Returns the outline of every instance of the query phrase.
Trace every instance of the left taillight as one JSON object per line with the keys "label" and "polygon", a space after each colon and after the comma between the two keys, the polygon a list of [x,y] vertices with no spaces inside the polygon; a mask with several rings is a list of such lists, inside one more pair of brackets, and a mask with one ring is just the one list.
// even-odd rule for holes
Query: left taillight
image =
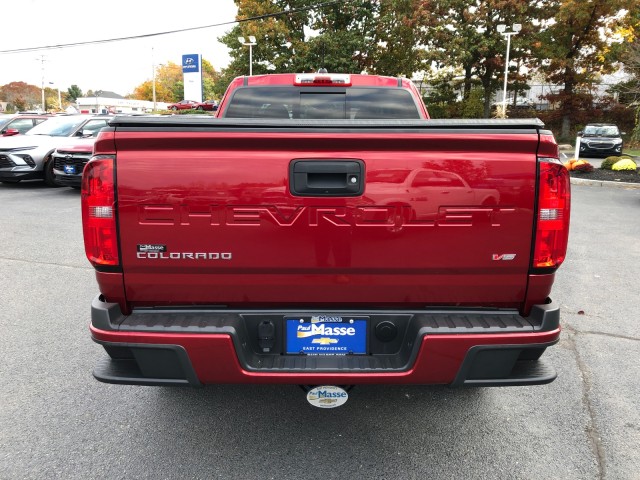
{"label": "left taillight", "polygon": [[558,159],[552,158],[538,158],[538,199],[536,224],[537,224],[534,243],[534,252],[531,265],[532,269],[554,270],[562,264],[565,258],[568,244],[570,213],[570,176],[568,171]]}
{"label": "left taillight", "polygon": [[108,155],[100,155],[92,158],[87,164],[83,171],[81,200],[85,250],[88,260],[95,266],[119,266],[118,243],[116,225],[115,171],[114,166],[116,157]]}

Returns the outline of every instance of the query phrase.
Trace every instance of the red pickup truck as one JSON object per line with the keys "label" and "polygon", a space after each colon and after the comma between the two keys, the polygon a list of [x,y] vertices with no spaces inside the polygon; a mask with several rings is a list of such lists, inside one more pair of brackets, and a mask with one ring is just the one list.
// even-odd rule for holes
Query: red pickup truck
{"label": "red pickup truck", "polygon": [[560,338],[559,305],[549,299],[555,272],[565,258],[569,228],[570,183],[552,135],[539,120],[430,120],[416,88],[406,79],[362,75],[280,74],[237,78],[228,88],[215,119],[198,116],[116,116],[98,136],[93,156],[83,173],[82,206],[86,253],[95,270],[100,292],[92,302],[91,335],[108,353],[93,373],[100,382],[147,385],[199,385],[225,383],[297,384],[314,388],[307,397],[321,406],[340,404],[346,397],[346,387],[358,384],[447,384],[453,386],[497,386],[543,384],[555,380],[556,371],[539,357]]}

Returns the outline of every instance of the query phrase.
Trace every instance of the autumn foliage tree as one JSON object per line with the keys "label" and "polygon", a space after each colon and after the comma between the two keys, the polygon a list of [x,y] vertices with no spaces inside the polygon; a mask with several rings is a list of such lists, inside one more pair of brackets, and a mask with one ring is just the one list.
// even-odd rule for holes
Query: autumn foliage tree
{"label": "autumn foliage tree", "polygon": [[602,74],[611,73],[618,66],[619,50],[612,48],[612,40],[614,32],[630,22],[630,12],[637,12],[640,7],[640,0],[554,0],[548,2],[547,8],[551,18],[540,26],[539,40],[534,44],[534,52],[538,67],[548,82],[561,87],[558,92],[551,95],[549,99],[560,104],[561,126],[560,138],[566,139],[570,138],[572,118],[591,99],[587,88],[594,84]]}
{"label": "autumn foliage tree", "polygon": [[[183,99],[184,86],[181,66],[173,62],[167,62],[166,64],[156,65],[155,80],[156,101],[172,103]],[[135,99],[142,100],[153,101],[153,79],[150,79],[135,88],[130,97]]]}
{"label": "autumn foliage tree", "polygon": [[15,111],[27,110],[39,107],[41,104],[41,89],[35,86],[22,82],[12,82],[1,87],[0,88],[0,97],[12,107]]}
{"label": "autumn foliage tree", "polygon": [[[184,88],[182,66],[170,61],[165,64],[157,65],[156,70],[155,86],[156,94],[156,101],[170,103],[176,102],[184,99]],[[203,95],[203,100],[217,98],[215,91],[215,87],[219,80],[220,75],[208,60],[202,59]],[[153,79],[144,82],[136,87],[130,97],[134,99],[153,101]]]}

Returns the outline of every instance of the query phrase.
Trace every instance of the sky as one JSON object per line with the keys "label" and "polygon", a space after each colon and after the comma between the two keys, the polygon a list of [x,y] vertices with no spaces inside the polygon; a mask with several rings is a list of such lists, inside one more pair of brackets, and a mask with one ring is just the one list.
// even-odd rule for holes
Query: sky
{"label": "sky", "polygon": [[[40,87],[44,79],[45,86],[65,91],[75,83],[84,93],[88,90],[103,90],[125,95],[132,93],[137,86],[152,78],[153,66],[170,62],[181,65],[182,54],[200,54],[218,70],[227,66],[230,61],[229,52],[226,46],[217,40],[234,26],[237,8],[232,0],[183,0],[173,3],[132,0],[111,0],[107,2],[88,2],[84,0],[21,0],[12,2],[8,15],[4,15],[0,32],[0,85],[20,81]],[[226,25],[146,38],[91,45],[46,49],[40,47],[154,34],[188,28],[201,27],[226,23]],[[37,50],[21,53],[5,53],[11,49],[39,48]]]}

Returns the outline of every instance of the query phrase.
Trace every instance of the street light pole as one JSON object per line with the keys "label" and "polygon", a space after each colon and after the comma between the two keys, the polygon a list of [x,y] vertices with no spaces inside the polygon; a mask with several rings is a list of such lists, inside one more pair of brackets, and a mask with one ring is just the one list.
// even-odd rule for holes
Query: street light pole
{"label": "street light pole", "polygon": [[96,114],[98,114],[100,113],[99,108],[99,103],[98,98],[103,92],[100,90],[98,90],[94,92],[96,103]]}
{"label": "street light pole", "polygon": [[503,104],[502,108],[504,117],[506,117],[507,108],[506,104],[507,100],[507,84],[508,74],[509,56],[510,50],[511,36],[517,34],[522,28],[521,24],[513,24],[513,31],[509,32],[506,31],[506,24],[499,24],[497,27],[498,32],[507,37],[507,44],[505,66],[504,78],[503,97]]}
{"label": "street light pole", "polygon": [[154,112],[157,110],[156,105],[156,67],[154,57],[154,49],[152,46],[152,67],[153,71],[152,73],[153,79],[152,86],[152,90],[153,108]]}
{"label": "street light pole", "polygon": [[59,85],[54,82],[49,82],[50,85],[55,85],[57,86],[58,100],[58,104],[59,110],[62,110],[61,95]]}
{"label": "street light pole", "polygon": [[256,45],[257,43],[255,36],[248,36],[249,42],[245,42],[245,38],[241,36],[237,39],[241,44],[245,46],[249,46],[249,75],[252,76],[252,47]]}

